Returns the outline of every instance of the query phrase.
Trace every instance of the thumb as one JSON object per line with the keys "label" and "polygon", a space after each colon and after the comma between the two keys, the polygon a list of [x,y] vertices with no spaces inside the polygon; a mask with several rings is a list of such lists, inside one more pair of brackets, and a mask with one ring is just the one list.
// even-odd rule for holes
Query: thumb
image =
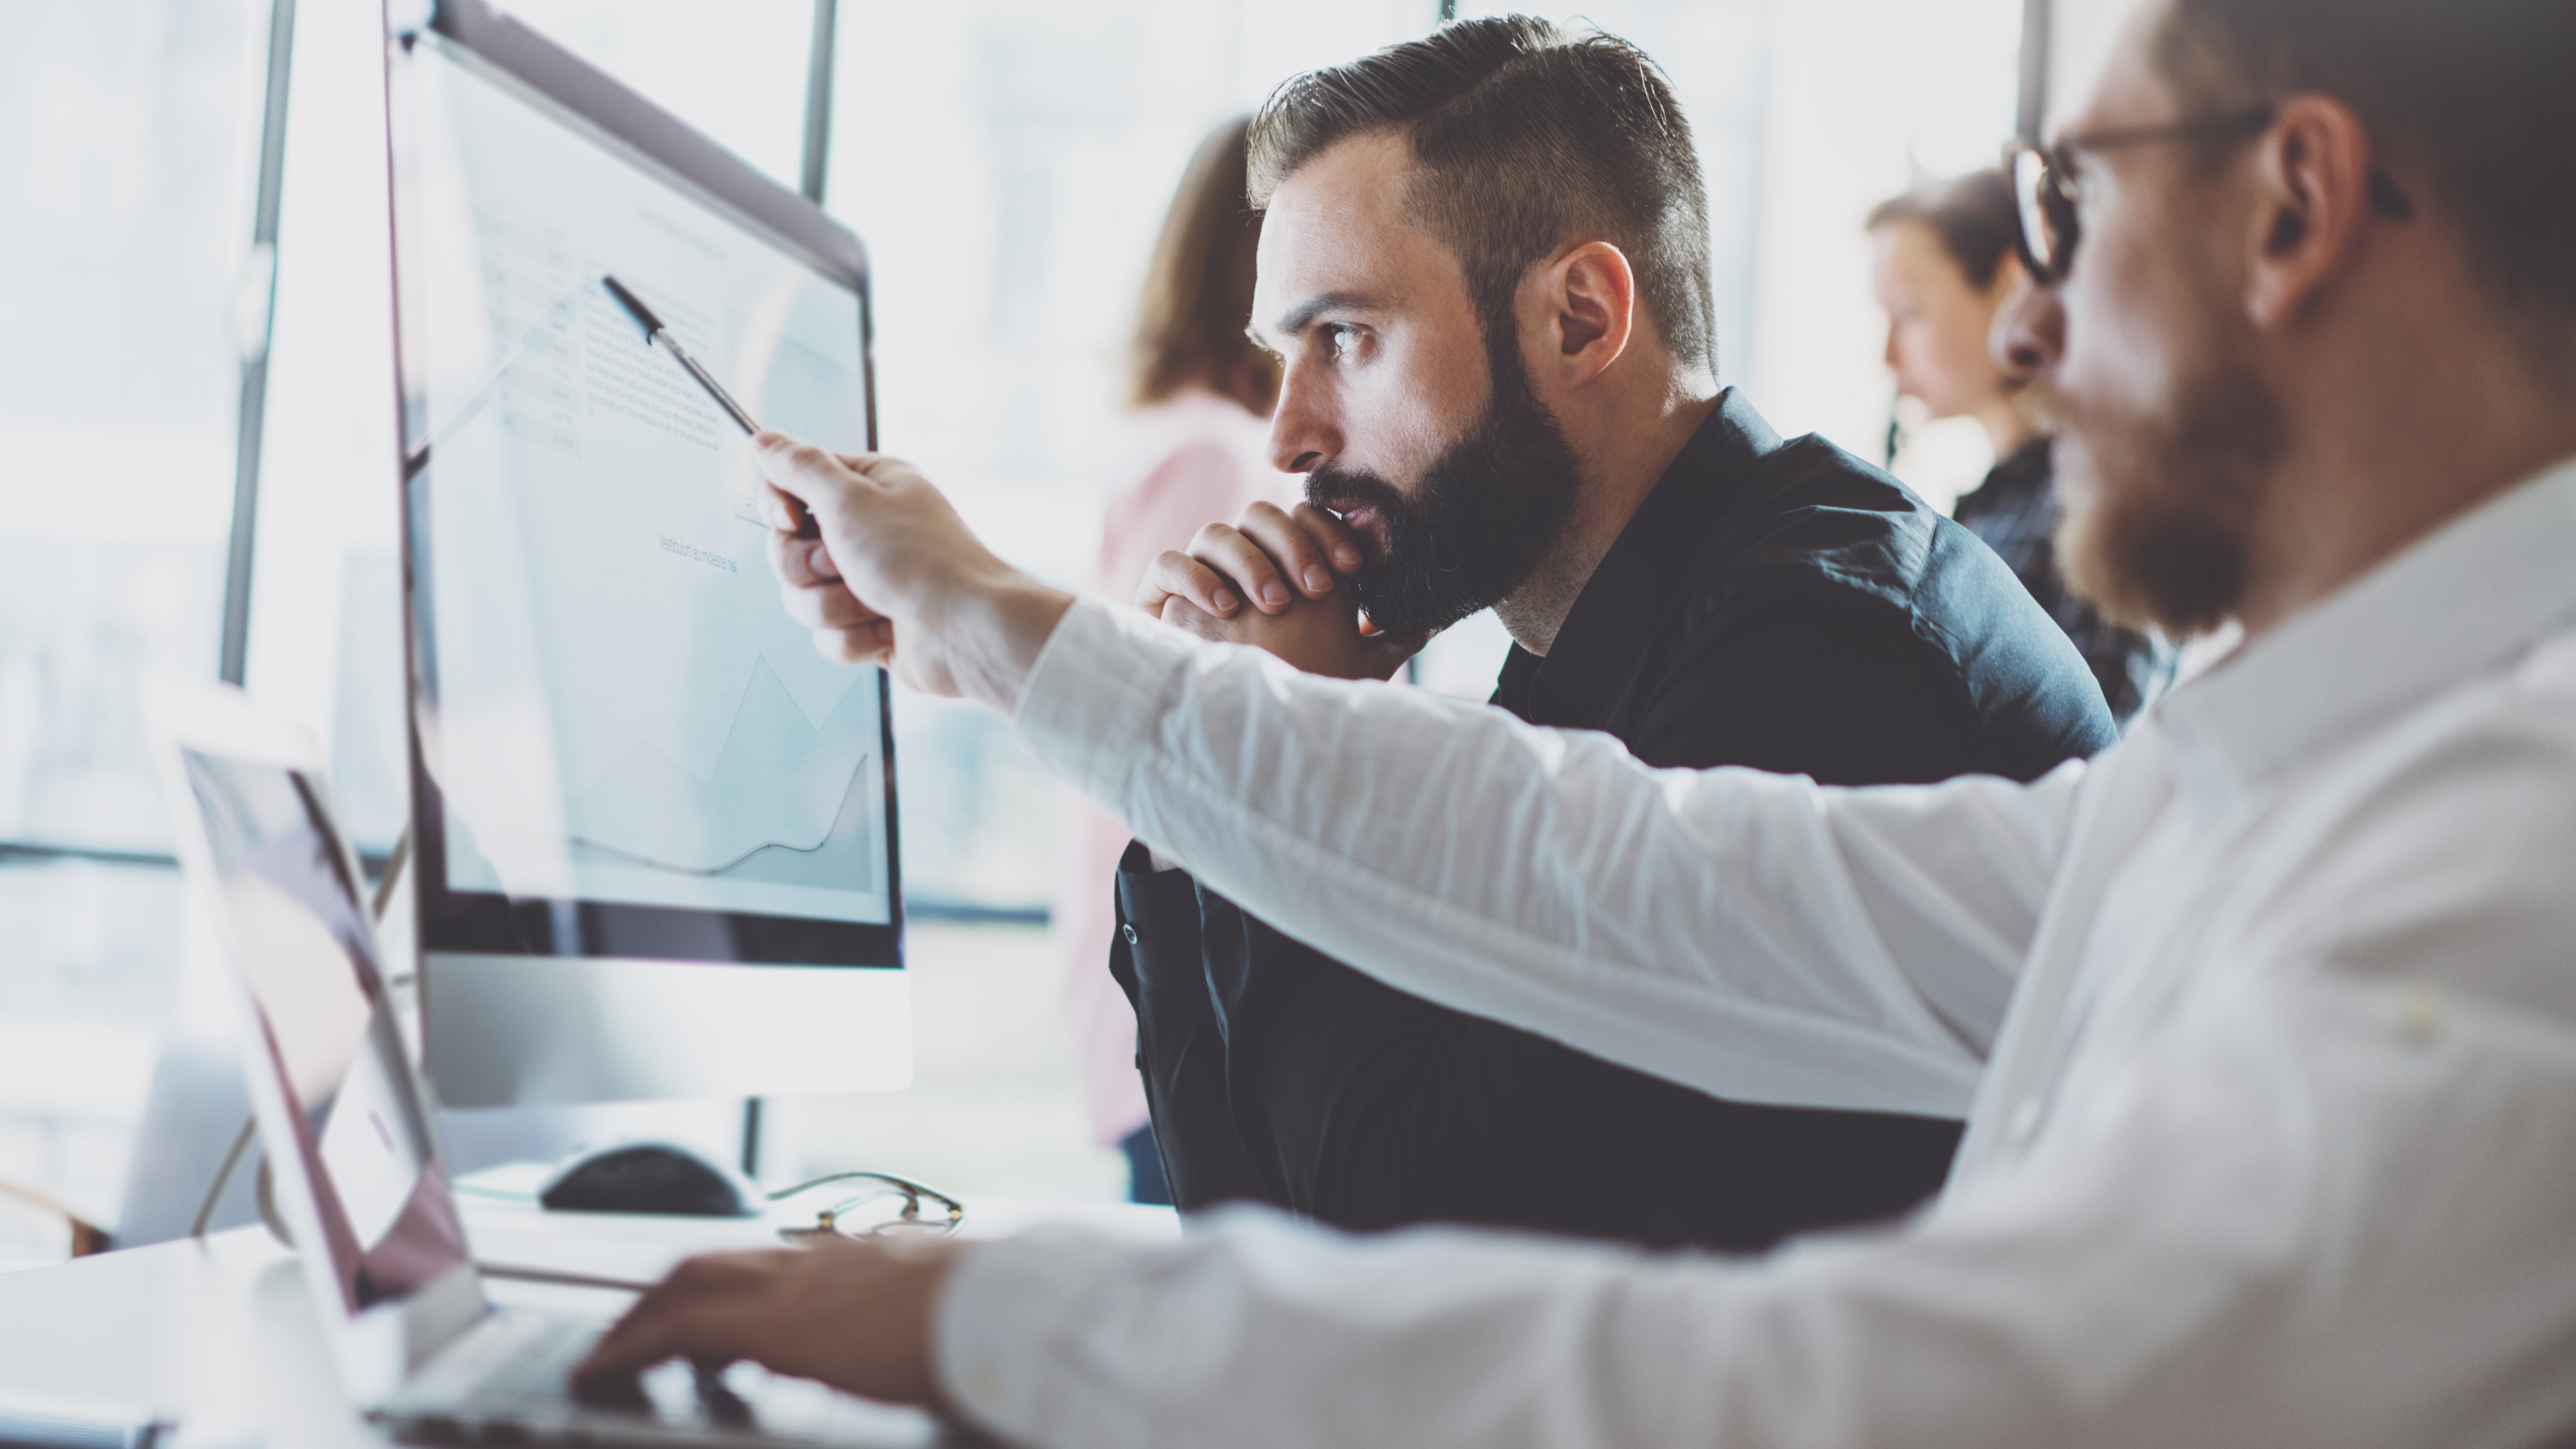
{"label": "thumb", "polygon": [[1398,633],[1380,630],[1362,635],[1361,645],[1375,664],[1380,679],[1390,678],[1413,656],[1426,646],[1432,636],[1429,631]]}

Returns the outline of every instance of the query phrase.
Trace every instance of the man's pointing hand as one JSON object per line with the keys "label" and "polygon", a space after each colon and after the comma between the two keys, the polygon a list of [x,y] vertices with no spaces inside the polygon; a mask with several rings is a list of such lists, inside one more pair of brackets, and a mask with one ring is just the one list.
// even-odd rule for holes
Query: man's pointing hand
{"label": "man's pointing hand", "polygon": [[[927,693],[973,698],[1008,715],[1038,654],[1072,600],[1002,562],[975,538],[943,495],[907,463],[876,454],[839,455],[766,431],[754,439],[755,455],[770,485],[768,555],[789,615],[812,630],[819,652],[840,663],[883,663],[907,683]],[[815,518],[820,538],[795,537],[801,511]]]}

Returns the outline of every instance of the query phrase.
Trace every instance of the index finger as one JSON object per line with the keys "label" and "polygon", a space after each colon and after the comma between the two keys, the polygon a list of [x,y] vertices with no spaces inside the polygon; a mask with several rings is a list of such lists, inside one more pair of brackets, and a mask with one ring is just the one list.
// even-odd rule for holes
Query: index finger
{"label": "index finger", "polygon": [[1336,565],[1342,562],[1335,545],[1350,559],[1347,568],[1357,568],[1358,556],[1347,527],[1325,511],[1303,504],[1294,515],[1267,501],[1257,501],[1245,507],[1235,527],[1278,564],[1281,574],[1293,580],[1309,598],[1323,599],[1335,590]]}
{"label": "index finger", "polygon": [[709,1326],[707,1309],[756,1288],[763,1276],[754,1253],[704,1255],[683,1261],[662,1281],[643,1294],[593,1346],[575,1372],[578,1377],[613,1376],[638,1370],[692,1349]]}
{"label": "index finger", "polygon": [[702,1364],[725,1364],[748,1355],[731,1345],[739,1338],[738,1311],[728,1314],[719,1303],[693,1302],[640,1321],[622,1319],[570,1373],[575,1396],[586,1401],[618,1400],[632,1392],[639,1374],[673,1358],[686,1358]]}
{"label": "index finger", "polygon": [[1356,533],[1338,516],[1310,502],[1300,502],[1294,506],[1291,517],[1327,550],[1337,571],[1344,574],[1356,574],[1364,564],[1365,556]]}
{"label": "index finger", "polygon": [[836,455],[816,445],[773,431],[763,431],[752,438],[754,459],[769,484],[795,502],[812,508],[845,496],[860,488],[878,484],[870,470],[885,460],[881,454]]}
{"label": "index finger", "polygon": [[1224,575],[1187,554],[1172,549],[1158,556],[1148,567],[1134,600],[1139,608],[1161,618],[1169,599],[1188,599],[1201,608],[1222,617],[1231,617],[1240,602]]}

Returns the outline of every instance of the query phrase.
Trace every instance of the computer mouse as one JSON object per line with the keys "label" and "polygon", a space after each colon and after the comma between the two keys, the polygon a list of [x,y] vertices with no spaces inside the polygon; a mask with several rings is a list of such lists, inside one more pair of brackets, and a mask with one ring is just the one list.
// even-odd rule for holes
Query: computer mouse
{"label": "computer mouse", "polygon": [[707,1216],[752,1216],[760,1212],[761,1194],[744,1179],[688,1147],[661,1141],[623,1144],[578,1154],[557,1167],[538,1192],[539,1202],[549,1210]]}

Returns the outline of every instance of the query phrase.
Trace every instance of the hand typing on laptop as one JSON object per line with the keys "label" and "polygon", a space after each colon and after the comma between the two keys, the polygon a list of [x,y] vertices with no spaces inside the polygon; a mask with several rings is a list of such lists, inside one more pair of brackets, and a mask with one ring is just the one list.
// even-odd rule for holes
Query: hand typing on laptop
{"label": "hand typing on laptop", "polygon": [[945,1239],[827,1242],[811,1248],[718,1254],[689,1259],[635,1304],[574,1372],[575,1392],[588,1402],[622,1402],[633,1395],[639,1373],[676,1357],[706,1367],[751,1359],[774,1371],[815,1380],[877,1401],[945,1407],[931,1360],[931,1309],[953,1265],[968,1245]]}

